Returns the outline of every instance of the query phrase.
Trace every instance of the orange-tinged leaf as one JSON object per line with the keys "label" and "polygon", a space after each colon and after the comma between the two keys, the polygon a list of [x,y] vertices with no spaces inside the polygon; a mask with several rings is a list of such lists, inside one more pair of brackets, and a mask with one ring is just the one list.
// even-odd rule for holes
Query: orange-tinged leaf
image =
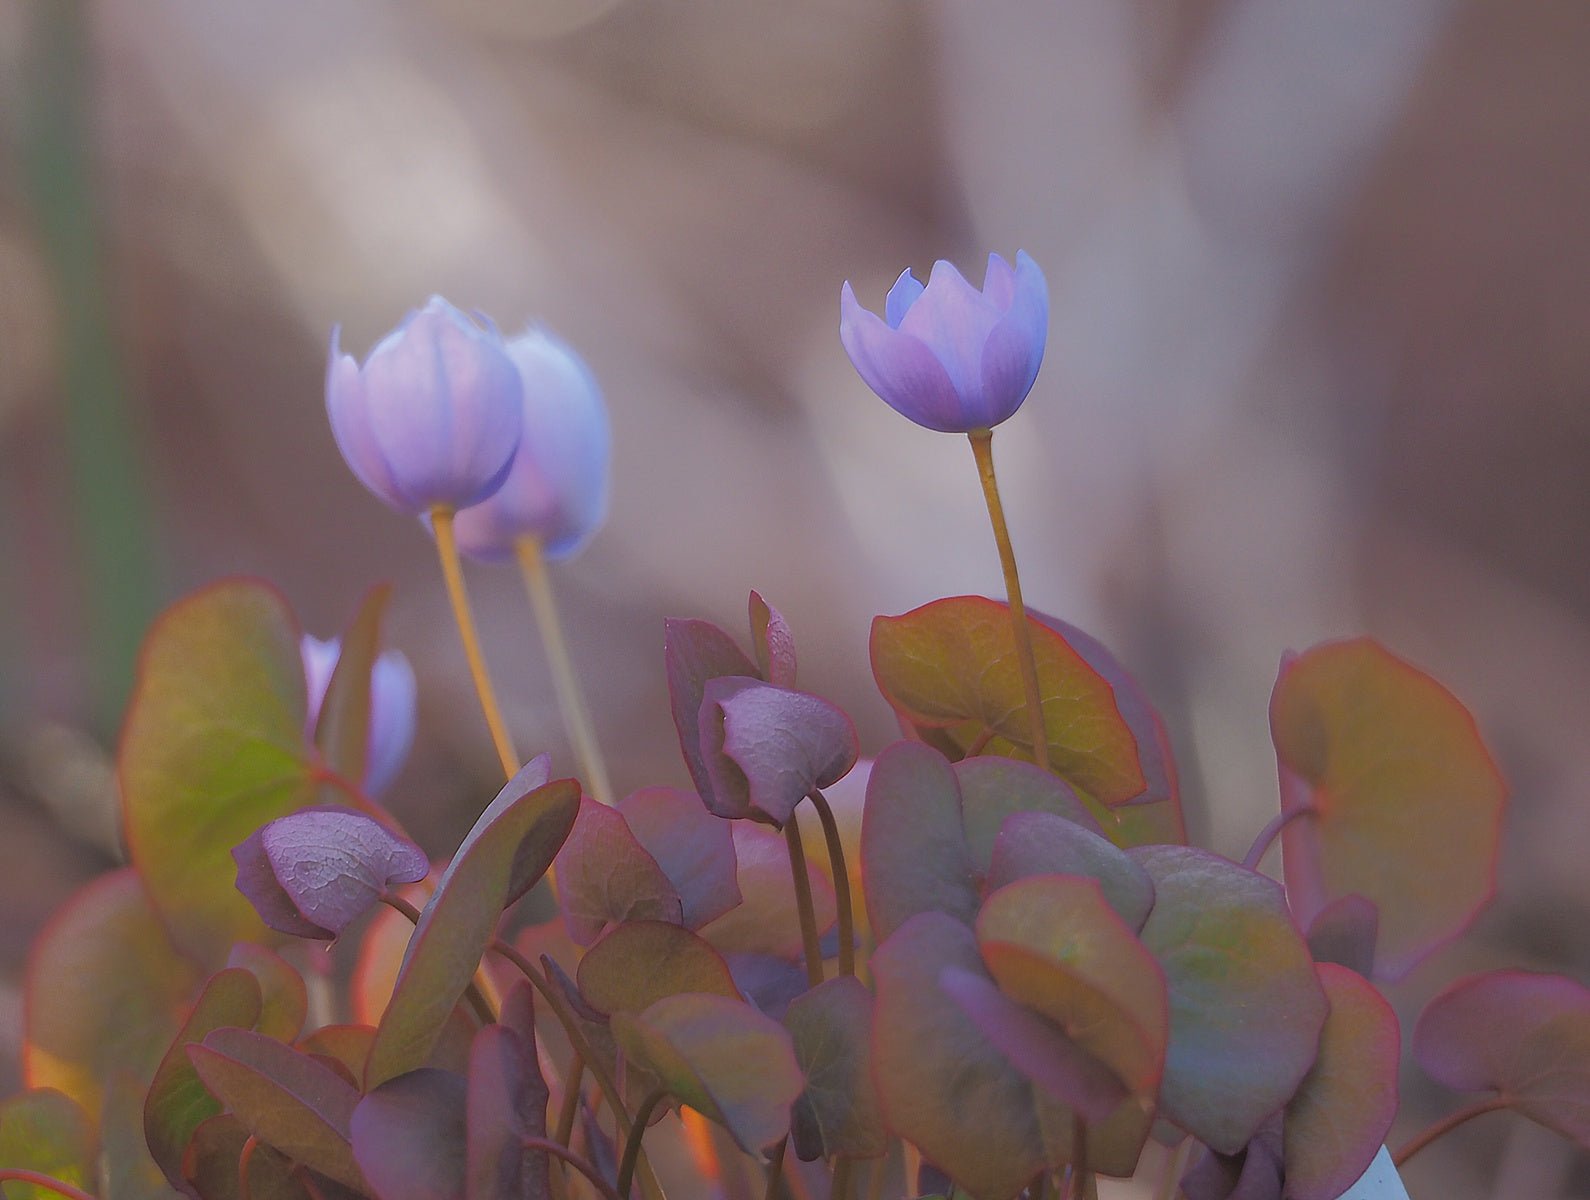
{"label": "orange-tinged leaf", "polygon": [[[24,1092],[0,1102],[0,1166],[30,1170],[90,1192],[98,1189],[95,1142],[91,1120],[76,1103],[58,1091],[43,1089]],[[29,1184],[10,1182],[0,1188],[0,1196],[7,1200],[56,1200],[56,1192]]]}
{"label": "orange-tinged leaf", "polygon": [[580,960],[577,976],[579,989],[594,1010],[607,1015],[622,1011],[637,1012],[665,996],[683,993],[713,993],[736,999],[741,996],[724,959],[706,940],[679,925],[657,921],[637,921],[615,927]]}
{"label": "orange-tinged leaf", "polygon": [[1287,825],[1282,834],[1287,897],[1305,927],[1332,901],[1356,893],[1374,904],[1380,914],[1374,973],[1381,978],[1398,978],[1433,950],[1462,931],[1493,896],[1506,787],[1467,710],[1440,684],[1367,638],[1318,646],[1283,664],[1270,704],[1270,720],[1281,774],[1283,811],[1314,810]]}
{"label": "orange-tinged leaf", "polygon": [[[967,737],[995,736],[1012,744],[1012,753],[1030,758],[1032,745],[1010,614],[1006,605],[984,598],[967,596],[935,601],[901,616],[874,619],[870,650],[874,673],[883,694],[902,719],[921,731],[944,730],[957,742]],[[1054,630],[1029,617],[1052,770],[1101,804],[1112,807],[1140,796],[1147,786],[1136,738],[1122,714],[1110,683]]]}
{"label": "orange-tinged leaf", "polygon": [[29,1087],[59,1089],[91,1113],[100,1113],[106,1080],[121,1072],[147,1082],[175,1033],[199,979],[198,971],[173,948],[135,871],[124,867],[81,888],[55,915],[31,948],[25,988],[24,1080]]}

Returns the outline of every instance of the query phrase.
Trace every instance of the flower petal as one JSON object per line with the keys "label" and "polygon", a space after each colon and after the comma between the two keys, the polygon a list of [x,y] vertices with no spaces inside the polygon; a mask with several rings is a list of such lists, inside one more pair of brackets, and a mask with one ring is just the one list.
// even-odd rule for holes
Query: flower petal
{"label": "flower petal", "polygon": [[340,352],[340,327],[333,330],[326,374],[326,406],[335,441],[347,464],[362,484],[385,503],[403,512],[413,512],[409,500],[398,485],[370,426],[360,370],[355,358]]}
{"label": "flower petal", "polygon": [[941,259],[936,263],[923,293],[902,320],[899,332],[914,336],[930,348],[941,364],[964,402],[981,390],[980,366],[983,346],[1002,314],[963,278],[953,264]]}
{"label": "flower petal", "polygon": [[974,427],[961,422],[961,402],[948,373],[929,347],[916,337],[890,328],[881,318],[860,306],[848,281],[842,288],[840,334],[843,345],[860,376],[876,394],[897,411],[918,424],[940,432],[965,432]]}
{"label": "flower petal", "polygon": [[1003,313],[1009,310],[1015,293],[1015,274],[1011,266],[997,253],[990,253],[982,291],[983,297]]}
{"label": "flower petal", "polygon": [[406,656],[396,650],[387,650],[378,657],[372,671],[368,750],[364,784],[366,791],[374,796],[383,792],[399,772],[412,745],[416,725],[417,685],[413,670]]}
{"label": "flower petal", "polygon": [[909,267],[904,270],[891,289],[886,298],[885,309],[885,321],[891,329],[898,329],[904,317],[911,307],[924,291],[924,285],[915,278]]}
{"label": "flower petal", "polygon": [[989,428],[1006,419],[1014,413],[1031,390],[1041,365],[1047,336],[1049,312],[1047,286],[1041,271],[1030,257],[1021,251],[1013,274],[1012,300],[1008,310],[989,335],[983,347],[980,368],[981,384],[979,397]]}

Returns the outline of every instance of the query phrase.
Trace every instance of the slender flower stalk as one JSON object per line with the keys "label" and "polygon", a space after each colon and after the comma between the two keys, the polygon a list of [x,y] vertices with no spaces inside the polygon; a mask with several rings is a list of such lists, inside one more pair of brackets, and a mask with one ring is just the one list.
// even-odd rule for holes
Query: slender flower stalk
{"label": "slender flower stalk", "polygon": [[1435,1141],[1473,1118],[1510,1107],[1512,1102],[1506,1097],[1498,1095],[1478,1100],[1449,1114],[1438,1120],[1404,1144],[1393,1156],[1394,1165],[1399,1169],[1422,1150]]}
{"label": "slender flower stalk", "polygon": [[823,982],[823,962],[812,894],[796,815],[792,813],[784,827],[802,935],[805,961],[809,986],[814,987]]}
{"label": "slender flower stalk", "polygon": [[1002,566],[1012,620],[1019,668],[1022,680],[1035,760],[1039,767],[1049,768],[1048,744],[1035,658],[1013,549],[998,489],[992,453],[992,429],[972,430],[968,435],[976,463]]}
{"label": "slender flower stalk", "polygon": [[528,596],[545,649],[563,722],[580,765],[580,773],[589,793],[602,803],[611,804],[615,798],[591,718],[569,654],[547,568],[541,538],[532,535],[516,539],[515,551]]}
{"label": "slender flower stalk", "polygon": [[629,1194],[644,1134],[656,1107],[667,1100],[669,1093],[665,1087],[658,1087],[648,1094],[638,1108],[626,1138],[616,1177],[616,1190],[622,1197]]}
{"label": "slender flower stalk", "polygon": [[831,807],[820,789],[813,789],[809,798],[817,812],[822,826],[836,894],[837,926],[839,942],[838,963],[840,975],[855,975],[854,926],[853,904],[848,872],[841,836]]}
{"label": "slender flower stalk", "polygon": [[438,505],[430,511],[431,524],[449,597],[473,680],[493,744],[506,778],[511,779],[522,765],[501,713],[487,668],[465,588],[460,559],[453,528],[454,511]]}

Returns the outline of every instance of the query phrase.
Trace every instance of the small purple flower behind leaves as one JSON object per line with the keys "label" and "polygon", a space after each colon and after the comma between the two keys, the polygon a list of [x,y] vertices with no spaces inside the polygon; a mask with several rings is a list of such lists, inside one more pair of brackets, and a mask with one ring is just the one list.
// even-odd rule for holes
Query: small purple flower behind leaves
{"label": "small purple flower behind leaves", "polygon": [[326,381],[326,405],[335,440],[351,470],[373,494],[399,512],[419,516],[436,507],[459,509],[480,502],[499,488],[513,461],[522,424],[520,376],[497,329],[482,327],[441,297],[434,295],[423,309],[412,313],[370,353],[363,366],[340,350],[338,331],[333,331]]}
{"label": "small purple flower behind leaves", "polygon": [[997,254],[990,255],[982,291],[973,288],[950,262],[939,260],[924,287],[907,268],[887,295],[883,319],[860,305],[849,282],[842,287],[840,337],[860,376],[886,403],[919,425],[941,432],[964,433],[992,427],[1012,416],[1031,390],[1042,360],[1048,327],[1048,289],[1041,270],[1030,256],[1019,250],[1014,268]]}
{"label": "small purple flower behind leaves", "polygon": [[701,755],[711,782],[710,794],[702,797],[716,815],[730,818],[749,817],[782,827],[801,800],[814,789],[828,787],[843,777],[856,762],[859,750],[854,727],[844,712],[817,696],[743,677],[723,676],[706,682],[698,717]]}
{"label": "small purple flower behind leaves", "polygon": [[266,824],[231,851],[237,866],[237,887],[270,928],[300,937],[332,941],[380,900],[391,885],[418,882],[428,874],[429,862],[419,847],[395,834],[372,818],[341,806],[307,808]]}
{"label": "small purple flower behind leaves", "polygon": [[455,524],[461,550],[475,559],[494,561],[512,557],[517,540],[528,536],[539,539],[549,561],[574,556],[602,524],[607,516],[611,443],[609,421],[602,393],[586,364],[568,345],[542,328],[532,327],[506,344],[522,383],[522,433],[514,462],[501,487],[486,500],[461,512]]}
{"label": "small purple flower behind leaves", "polygon": [[[415,732],[417,687],[413,669],[400,650],[385,650],[376,661],[371,672],[367,754],[363,788],[369,794],[378,795],[388,787],[406,760]],[[305,633],[300,644],[308,687],[307,732],[313,733],[333,673],[341,655],[340,639],[321,640]]]}

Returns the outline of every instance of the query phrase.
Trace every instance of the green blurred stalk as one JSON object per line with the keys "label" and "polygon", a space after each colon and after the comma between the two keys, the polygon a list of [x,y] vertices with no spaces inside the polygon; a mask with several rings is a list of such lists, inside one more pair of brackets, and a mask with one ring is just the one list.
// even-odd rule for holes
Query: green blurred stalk
{"label": "green blurred stalk", "polygon": [[87,29],[87,0],[30,0],[18,100],[21,170],[40,245],[54,283],[69,497],[83,612],[89,621],[88,648],[92,655],[90,717],[101,733],[114,732],[130,686],[142,633],[153,614],[156,582],[148,498],[108,311],[93,165],[92,66]]}

